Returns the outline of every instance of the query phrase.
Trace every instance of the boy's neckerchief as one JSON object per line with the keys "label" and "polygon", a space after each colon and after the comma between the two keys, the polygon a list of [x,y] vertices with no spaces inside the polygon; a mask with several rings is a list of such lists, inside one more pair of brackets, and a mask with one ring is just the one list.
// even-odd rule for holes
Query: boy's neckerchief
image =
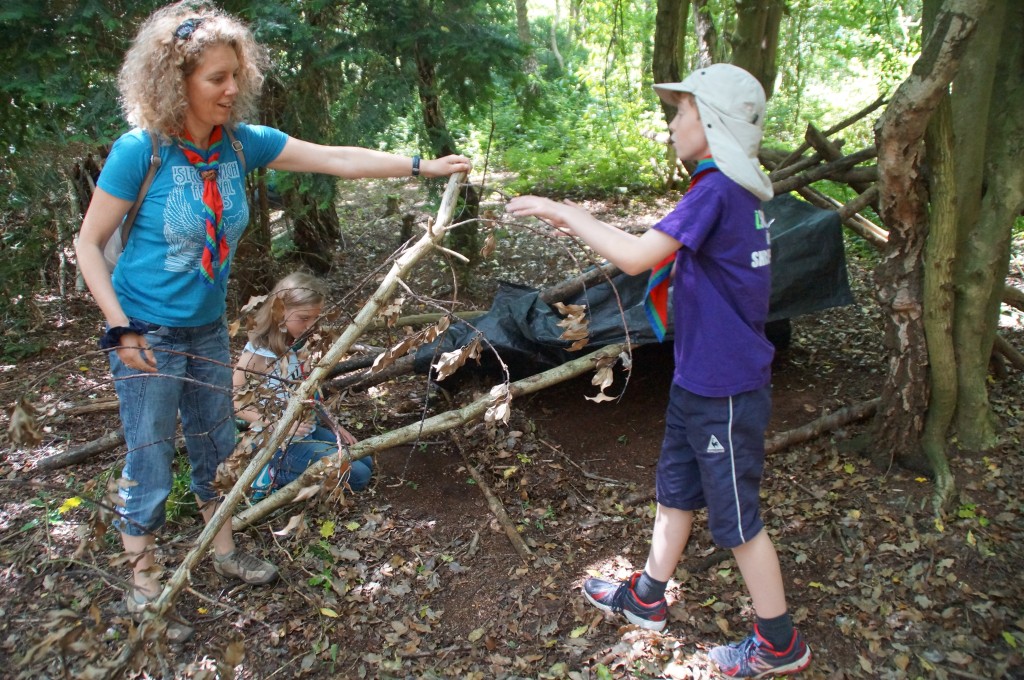
{"label": "boy's neckerchief", "polygon": [[203,193],[205,232],[205,242],[201,260],[200,275],[208,285],[214,285],[217,276],[226,266],[230,251],[222,219],[223,211],[223,203],[217,180],[218,175],[220,151],[223,145],[223,126],[217,125],[211,133],[209,147],[205,152],[198,148],[187,129],[182,137],[177,139],[178,146],[203,180]]}
{"label": "boy's neckerchief", "polygon": [[[671,280],[671,272],[677,255],[674,251],[653,267],[650,275],[645,295],[644,308],[650,324],[659,342],[663,341],[667,331],[669,291]],[[709,156],[699,161],[692,175],[687,191],[688,192],[705,176],[718,170],[713,158]]]}

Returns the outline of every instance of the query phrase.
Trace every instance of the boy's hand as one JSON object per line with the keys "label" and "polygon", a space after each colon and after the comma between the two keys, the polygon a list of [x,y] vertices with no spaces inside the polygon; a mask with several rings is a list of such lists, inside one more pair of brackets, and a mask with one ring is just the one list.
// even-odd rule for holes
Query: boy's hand
{"label": "boy's hand", "polygon": [[571,201],[567,200],[560,203],[549,199],[530,195],[514,197],[506,206],[506,212],[516,217],[532,216],[541,219],[565,234],[574,234],[572,223],[590,214]]}
{"label": "boy's hand", "polygon": [[118,356],[125,365],[136,370],[154,374],[157,370],[157,363],[153,352],[143,336],[133,333],[126,333],[120,337],[120,343],[116,350]]}

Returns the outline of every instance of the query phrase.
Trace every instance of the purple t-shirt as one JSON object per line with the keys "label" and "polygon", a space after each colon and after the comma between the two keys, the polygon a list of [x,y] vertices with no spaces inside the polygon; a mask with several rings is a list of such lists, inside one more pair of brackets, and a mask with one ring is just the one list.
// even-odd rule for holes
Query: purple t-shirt
{"label": "purple t-shirt", "polygon": [[758,198],[719,172],[710,172],[686,193],[672,212],[653,227],[683,244],[676,256],[673,291],[675,369],[672,382],[698,395],[710,397],[730,396],[769,385],[774,348],[764,335],[771,285],[769,232]]}

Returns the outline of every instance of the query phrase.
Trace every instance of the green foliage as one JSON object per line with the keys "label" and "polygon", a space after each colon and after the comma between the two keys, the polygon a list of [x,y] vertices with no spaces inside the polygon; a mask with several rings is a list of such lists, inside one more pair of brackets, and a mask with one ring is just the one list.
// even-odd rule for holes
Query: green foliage
{"label": "green foliage", "polygon": [[[919,49],[921,0],[795,0],[787,4],[788,12],[782,23],[778,51],[779,81],[769,107],[765,138],[791,146],[800,144],[806,123],[813,123],[824,129],[862,108],[893,89],[906,74]],[[873,117],[842,133],[851,148],[860,148],[873,143]]]}
{"label": "green foliage", "polygon": [[[536,72],[524,74],[525,49],[517,37],[513,4],[503,0],[417,0],[333,2],[326,0],[224,0],[223,8],[246,19],[275,62],[261,106],[261,121],[315,142],[358,145],[411,154],[436,152],[446,144],[473,157],[479,168],[486,153],[489,169],[517,172],[511,190],[578,196],[657,188],[664,172],[664,149],[650,137],[665,130],[650,77],[656,4],[648,0],[597,0],[585,3],[530,3]],[[0,280],[4,281],[0,315],[6,325],[2,352],[9,360],[35,350],[26,331],[42,321],[32,304],[39,287],[50,286],[55,265],[67,252],[80,217],[66,190],[65,173],[87,147],[109,143],[124,129],[117,101],[115,76],[139,21],[164,1],[123,3],[118,0],[48,1],[9,0],[0,12],[0,140],[7,152],[0,161]],[[808,121],[826,127],[866,105],[901,79],[919,48],[920,0],[792,0],[782,21],[779,49],[779,81],[769,109],[765,142],[770,145],[796,146]],[[300,198],[289,209],[329,210],[335,195],[331,179],[281,176],[281,189]],[[709,0],[707,6],[719,37],[719,60],[727,60],[731,34],[736,28],[736,4],[731,0]],[[849,150],[872,142],[871,119],[843,133]],[[425,124],[422,98],[437,95],[442,119]],[[683,70],[694,67],[692,11]]]}
{"label": "green foliage", "polygon": [[191,470],[187,455],[179,454],[175,457],[171,490],[166,503],[166,516],[169,522],[197,516],[199,512],[198,505],[194,494],[191,490]]}
{"label": "green foliage", "polygon": [[63,158],[64,149],[57,145],[38,143],[37,154],[0,160],[0,281],[0,321],[4,325],[0,340],[0,361],[16,361],[41,351],[43,345],[32,338],[32,331],[48,322],[38,308],[35,296],[41,284],[55,276],[61,255],[69,245],[66,228],[75,211],[67,182],[61,173],[62,167],[54,160]]}

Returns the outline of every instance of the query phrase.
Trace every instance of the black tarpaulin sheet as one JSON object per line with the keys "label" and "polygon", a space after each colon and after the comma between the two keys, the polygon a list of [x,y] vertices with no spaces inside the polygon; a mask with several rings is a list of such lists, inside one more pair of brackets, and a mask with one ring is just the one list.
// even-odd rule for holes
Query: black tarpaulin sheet
{"label": "black tarpaulin sheet", "polygon": [[[587,305],[590,334],[590,343],[580,352],[570,353],[566,349],[572,343],[559,339],[564,330],[556,324],[564,317],[540,299],[537,289],[502,282],[488,313],[470,322],[455,322],[441,338],[417,351],[414,367],[417,372],[426,373],[438,355],[467,345],[479,332],[486,338],[480,368],[489,373],[500,366],[493,353],[497,350],[514,380],[552,368],[600,347],[625,341],[627,328],[630,341],[635,345],[657,342],[642,307],[648,274],[632,276],[622,274],[582,292],[566,303]],[[769,321],[790,318],[853,302],[847,276],[840,218],[834,211],[821,210],[789,195],[781,195],[764,204],[772,243],[772,290],[769,314]],[[671,340],[671,325],[666,342]]]}

